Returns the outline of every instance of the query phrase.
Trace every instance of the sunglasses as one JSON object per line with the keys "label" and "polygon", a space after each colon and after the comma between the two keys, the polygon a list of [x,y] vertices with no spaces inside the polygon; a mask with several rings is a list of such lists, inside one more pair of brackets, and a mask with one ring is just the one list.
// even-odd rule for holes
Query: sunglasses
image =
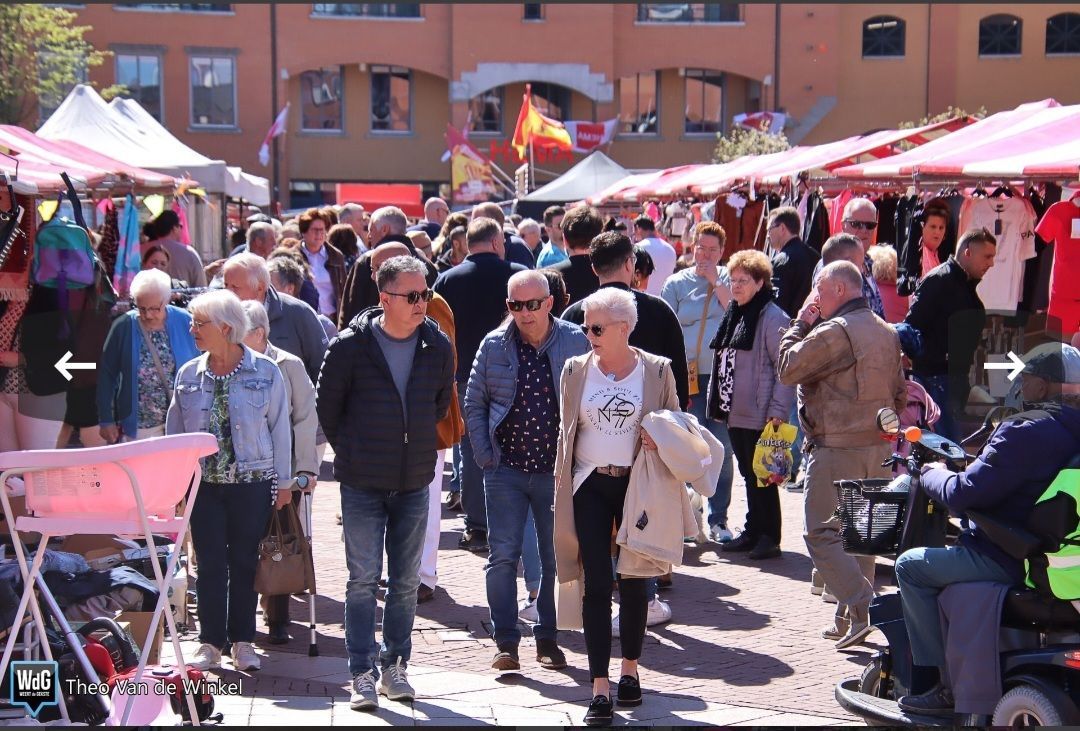
{"label": "sunglasses", "polygon": [[408,304],[414,305],[418,304],[421,300],[426,303],[431,301],[434,297],[434,293],[430,288],[423,291],[416,291],[405,293],[383,292],[383,293],[391,296],[402,297],[407,299]]}
{"label": "sunglasses", "polygon": [[877,222],[847,220],[843,220],[843,224],[850,226],[853,229],[860,230],[858,229],[869,231],[873,230],[878,226]]}
{"label": "sunglasses", "polygon": [[594,337],[602,337],[607,328],[615,323],[611,323],[607,325],[603,325],[595,324],[590,326],[582,324],[580,327],[587,336],[591,333]]}
{"label": "sunglasses", "polygon": [[546,298],[532,299],[523,301],[511,300],[507,300],[508,309],[512,312],[519,312],[524,309],[532,312],[539,311],[547,298]]}

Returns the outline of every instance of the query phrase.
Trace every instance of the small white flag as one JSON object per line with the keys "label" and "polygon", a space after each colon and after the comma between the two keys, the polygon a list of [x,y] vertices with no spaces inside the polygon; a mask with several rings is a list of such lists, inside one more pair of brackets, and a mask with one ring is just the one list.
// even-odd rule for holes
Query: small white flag
{"label": "small white flag", "polygon": [[267,133],[261,146],[259,152],[259,161],[264,166],[268,166],[270,159],[270,144],[273,139],[285,133],[287,126],[287,121],[290,104],[286,103],[285,107],[280,111]]}

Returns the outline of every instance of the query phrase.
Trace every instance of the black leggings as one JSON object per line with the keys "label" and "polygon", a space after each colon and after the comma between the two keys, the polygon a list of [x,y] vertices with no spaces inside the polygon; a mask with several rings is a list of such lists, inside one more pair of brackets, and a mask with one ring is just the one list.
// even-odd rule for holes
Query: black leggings
{"label": "black leggings", "polygon": [[782,520],[778,487],[774,484],[761,487],[753,470],[754,452],[762,430],[729,427],[729,434],[735,458],[741,475],[745,483],[748,509],[744,531],[755,540],[763,536],[779,546],[781,536]]}
{"label": "black leggings", "polygon": [[[574,495],[574,517],[584,575],[583,625],[591,678],[608,678],[611,653],[611,615],[612,581],[611,547],[613,525],[617,528],[621,523],[629,477],[616,478],[592,472]],[[625,578],[619,576],[620,608],[620,638],[623,658],[633,660],[640,659],[646,626],[648,602],[647,595],[647,579]]]}

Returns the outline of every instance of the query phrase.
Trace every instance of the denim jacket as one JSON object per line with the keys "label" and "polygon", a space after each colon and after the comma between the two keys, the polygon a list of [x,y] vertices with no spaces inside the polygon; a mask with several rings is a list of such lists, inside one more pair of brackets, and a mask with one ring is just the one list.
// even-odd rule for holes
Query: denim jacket
{"label": "denim jacket", "polygon": [[[238,468],[242,471],[274,469],[279,487],[291,481],[292,441],[289,402],[282,374],[274,361],[245,347],[240,370],[229,382],[229,418],[233,433],[233,443]],[[209,432],[209,420],[215,382],[207,373],[209,354],[204,353],[178,369],[174,393],[166,418],[166,434]]]}

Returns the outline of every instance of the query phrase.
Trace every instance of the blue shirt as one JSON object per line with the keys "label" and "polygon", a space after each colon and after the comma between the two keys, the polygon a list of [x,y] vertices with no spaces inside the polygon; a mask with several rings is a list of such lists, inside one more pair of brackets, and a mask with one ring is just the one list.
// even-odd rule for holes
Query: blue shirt
{"label": "blue shirt", "polygon": [[554,246],[549,242],[542,247],[537,259],[537,268],[542,268],[552,266],[562,261],[566,261],[569,257],[565,251]]}
{"label": "blue shirt", "polygon": [[517,384],[513,405],[506,417],[499,425],[495,434],[502,452],[503,463],[509,467],[527,473],[554,473],[559,424],[559,413],[553,376],[548,357],[523,341],[519,335],[514,337],[519,362]]}

